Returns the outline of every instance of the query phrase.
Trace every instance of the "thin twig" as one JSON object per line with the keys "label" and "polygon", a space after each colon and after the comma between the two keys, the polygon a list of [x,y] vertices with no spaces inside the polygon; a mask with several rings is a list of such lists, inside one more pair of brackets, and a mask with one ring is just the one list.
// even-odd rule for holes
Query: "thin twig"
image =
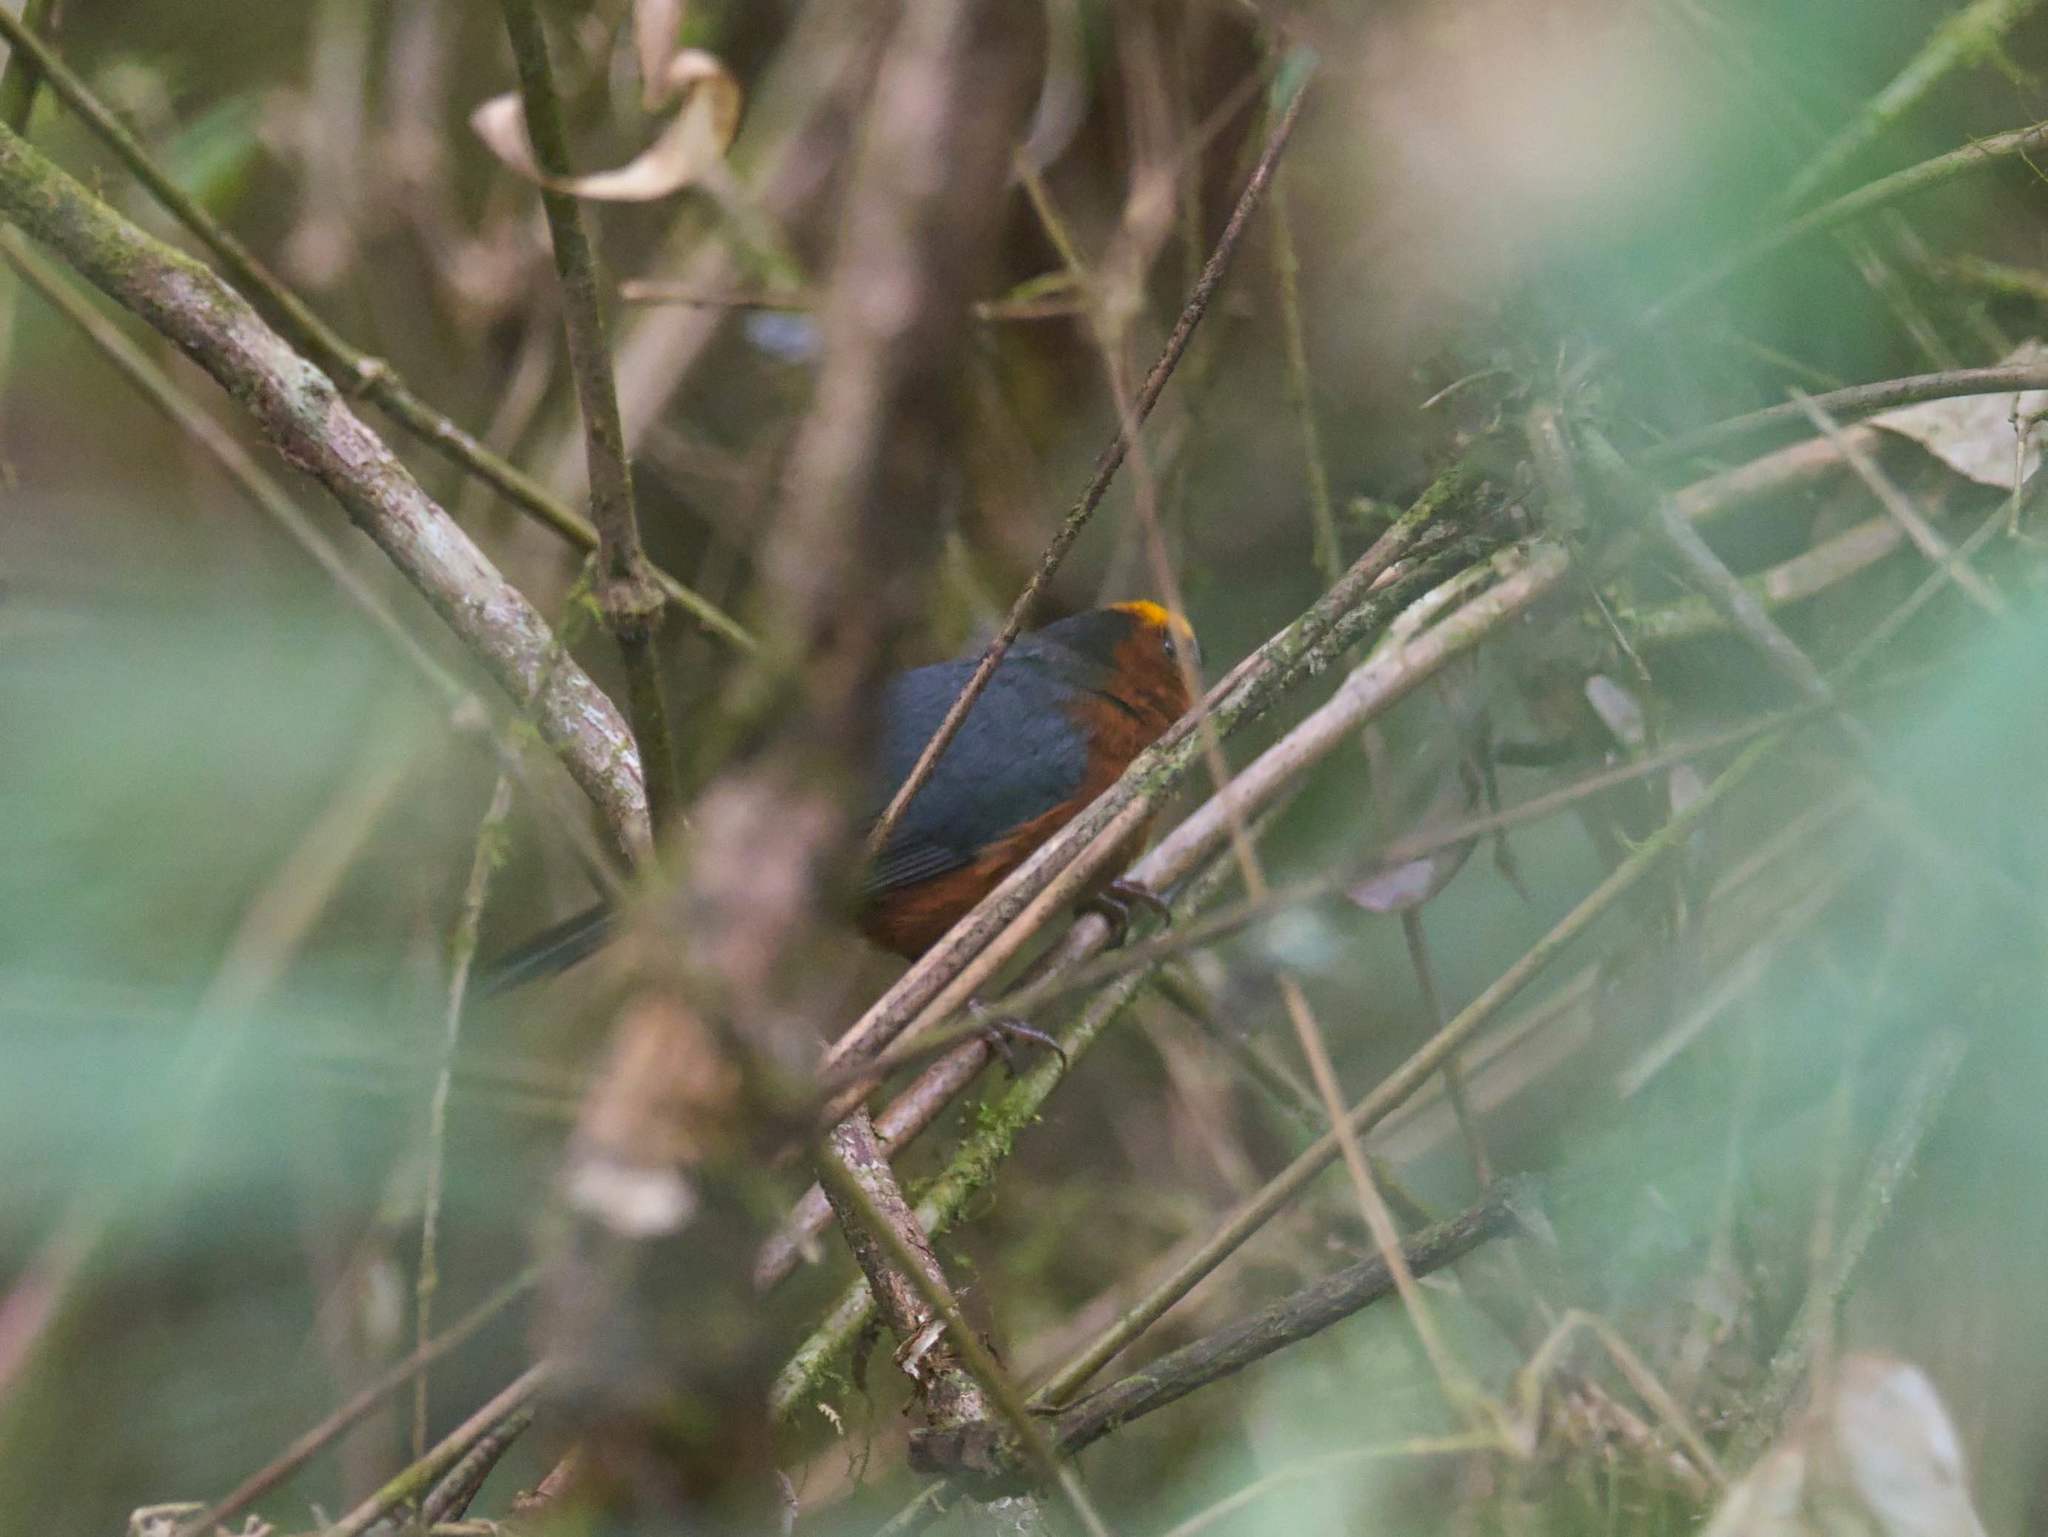
{"label": "thin twig", "polygon": [[1836,177],[1841,169],[1892,126],[1906,117],[1947,75],[1976,63],[1999,48],[2005,34],[2038,5],[2039,0],[1976,0],[1944,18],[1906,67],[1860,109],[1857,114],[1798,170],[1775,201],[1780,210],[1798,206]]}
{"label": "thin twig", "polygon": [[[1837,418],[1862,417],[1896,407],[1934,400],[1977,395],[2028,392],[2048,389],[2048,365],[2038,363],[1955,369],[1858,385],[1810,396],[1814,404]],[[1638,457],[1642,466],[1653,467],[1712,451],[1756,433],[1799,422],[1807,416],[1804,407],[1796,400],[1707,425],[1653,446]]]}
{"label": "thin twig", "polygon": [[1539,1430],[1544,1383],[1552,1376],[1568,1342],[1581,1330],[1592,1333],[1630,1384],[1673,1433],[1704,1478],[1717,1488],[1727,1483],[1725,1473],[1676,1400],[1605,1319],[1584,1310],[1572,1309],[1563,1315],[1517,1375],[1517,1394],[1523,1409],[1521,1431],[1526,1446],[1533,1447]]}
{"label": "thin twig", "polygon": [[421,1457],[414,1461],[341,1519],[322,1530],[318,1537],[360,1537],[375,1523],[406,1502],[421,1499],[474,1448],[498,1433],[505,1423],[535,1399],[551,1375],[551,1365],[544,1361],[529,1368]]}
{"label": "thin twig", "polygon": [[1299,422],[1317,569],[1326,583],[1335,583],[1342,571],[1341,549],[1316,414],[1299,290],[1299,265],[1285,175],[1276,177],[1273,193],[1274,262],[1279,287],[1289,400]]}
{"label": "thin twig", "polygon": [[2006,526],[2008,511],[2001,507],[1982,522],[1977,529],[1957,547],[1950,559],[1938,567],[1890,614],[1862,638],[1836,670],[1838,676],[1846,677],[1857,671],[1867,659],[1894,637],[1900,629],[1952,580],[1957,564],[1973,556]]}
{"label": "thin twig", "polygon": [[2048,303],[2048,272],[1959,253],[1929,260],[1922,268],[1930,278],[1943,283],[1967,285],[1993,297],[2024,300],[2034,304]]}
{"label": "thin twig", "polygon": [[[441,1058],[430,1101],[418,1272],[415,1285],[416,1351],[425,1349],[431,1336],[431,1306],[438,1284],[438,1230],[443,1191],[448,1110],[467,988],[491,876],[501,858],[501,837],[512,806],[511,779],[500,773],[476,837],[473,860],[451,940],[450,974],[444,1018]],[[412,1455],[419,1458],[425,1451],[429,1401],[429,1375],[423,1365],[414,1383]]]}
{"label": "thin twig", "polygon": [[[1695,799],[1660,828],[1475,999],[1347,1113],[1351,1130],[1361,1136],[1438,1072],[1444,1060],[1474,1034],[1590,925],[1685,841],[1692,828],[1775,750],[1783,738],[1773,735],[1751,745]],[[1216,1230],[1210,1240],[1095,1341],[1054,1372],[1034,1394],[1034,1402],[1061,1402],[1075,1391],[1258,1230],[1340,1155],[1336,1137],[1327,1134],[1292,1162]]]}
{"label": "thin twig", "polygon": [[[541,191],[562,295],[563,325],[584,428],[591,515],[599,539],[595,596],[621,653],[627,680],[628,713],[639,752],[654,832],[659,836],[674,814],[679,794],[675,742],[655,640],[665,605],[643,548],[600,297],[596,263],[578,199],[545,182]],[[572,167],[544,31],[533,0],[500,0],[518,72],[528,134],[539,172],[557,185],[571,176]]]}
{"label": "thin twig", "polygon": [[[1215,1002],[1197,982],[1188,968],[1162,967],[1153,984],[1155,993],[1185,1018],[1197,1025],[1214,1047],[1228,1057],[1296,1129],[1316,1133],[1327,1125],[1312,1089],[1272,1053],[1260,1049],[1255,1037],[1235,1022],[1225,1018]],[[1376,1165],[1375,1174],[1384,1187],[1388,1182],[1388,1169]],[[1096,971],[1099,961],[1064,979],[1070,983],[1075,975]],[[1414,1210],[1402,1215],[1414,1221]],[[1108,970],[1103,976],[1118,974]]]}
{"label": "thin twig", "polygon": [[[598,549],[597,530],[538,482],[491,451],[466,430],[416,396],[386,361],[361,353],[324,322],[150,157],[145,147],[36,34],[32,24],[0,7],[0,37],[45,75],[51,87],[147,189],[223,263],[237,287],[256,298],[293,346],[310,355],[348,395],[371,399],[428,445],[491,485],[516,506],[585,552]],[[754,642],[745,630],[713,603],[663,572],[657,575],[664,592],[708,629],[742,650],[753,650]]]}
{"label": "thin twig", "polygon": [[[1055,1424],[1061,1450],[1073,1453],[1117,1429],[1288,1346],[1312,1337],[1396,1291],[1395,1277],[1384,1252],[1338,1272],[1168,1354],[1125,1377],[1063,1408]],[[1486,1241],[1513,1232],[1519,1225],[1517,1206],[1531,1197],[1531,1190],[1516,1177],[1497,1182],[1482,1201],[1470,1209],[1409,1238],[1400,1246],[1404,1265],[1414,1276],[1426,1275],[1455,1262]]]}
{"label": "thin twig", "polygon": [[1832,1253],[1825,1273],[1815,1278],[1768,1368],[1765,1384],[1727,1458],[1733,1466],[1745,1466],[1756,1458],[1777,1432],[1823,1332],[1827,1329],[1871,1240],[1892,1209],[1938,1116],[1965,1049],[1961,1036],[1943,1032],[1927,1050],[1909,1081],[1903,1086],[1898,1107],[1872,1155],[1864,1189]]}
{"label": "thin twig", "polygon": [[220,1500],[181,1525],[174,1537],[209,1537],[216,1526],[243,1512],[289,1477],[442,1356],[455,1349],[509,1307],[532,1293],[538,1281],[538,1268],[529,1268],[488,1298],[440,1336],[392,1366]]}
{"label": "thin twig", "polygon": [[2028,155],[2048,146],[2048,122],[1991,136],[1876,180],[1831,201],[1734,250],[1647,310],[1635,326],[1638,336],[1665,323],[1709,293],[1793,243],[1861,217],[1908,196],[2011,157]]}
{"label": "thin twig", "polygon": [[[11,48],[4,70],[0,75],[0,123],[18,133],[25,132],[42,80],[42,72],[27,52]],[[20,17],[21,26],[31,33],[45,30],[53,18],[57,0],[25,0]]]}
{"label": "thin twig", "polygon": [[[1329,1119],[1312,1089],[1258,1046],[1241,1022],[1226,1021],[1185,970],[1161,967],[1151,979],[1154,993],[1199,1027],[1210,1042],[1236,1064],[1298,1130],[1314,1135],[1329,1125]],[[1383,1157],[1368,1154],[1372,1176],[1397,1218],[1415,1228],[1436,1222],[1438,1214],[1409,1190]],[[1255,833],[1263,833],[1263,823],[1276,814],[1274,810],[1263,813]]]}
{"label": "thin twig", "polygon": [[[1443,1074],[1444,1088],[1469,1157],[1476,1182],[1483,1189],[1494,1183],[1491,1165],[1483,1134],[1468,1094],[1462,1054],[1454,1052],[1446,1058]],[[1408,907],[1401,914],[1403,936],[1422,999],[1426,1019],[1431,1028],[1441,1028],[1448,1020],[1436,980],[1420,908]]]}
{"label": "thin twig", "polygon": [[1089,479],[1010,610],[1002,626],[867,838],[870,855],[884,846],[913,797],[922,789],[1006,653],[1032,614],[1040,594],[1095,511],[1204,317],[1293,131],[1306,93],[1304,80],[1282,112],[1224,230],[1189,295],[1160,355],[1119,422],[1117,433],[1099,457]]}
{"label": "thin twig", "polygon": [[532,1424],[536,1410],[530,1401],[518,1406],[485,1433],[458,1461],[441,1476],[419,1503],[417,1525],[431,1528],[464,1512],[497,1464],[521,1434]]}

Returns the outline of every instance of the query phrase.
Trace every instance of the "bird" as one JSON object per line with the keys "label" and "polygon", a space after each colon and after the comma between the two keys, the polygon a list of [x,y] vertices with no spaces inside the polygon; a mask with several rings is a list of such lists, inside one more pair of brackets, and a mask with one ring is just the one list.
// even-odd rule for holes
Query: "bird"
{"label": "bird", "polygon": [[[1109,785],[1192,705],[1182,661],[1199,665],[1199,644],[1187,619],[1155,602],[1130,600],[1078,613],[1018,637],[999,664],[958,731],[863,872],[856,922],[867,938],[880,948],[914,961]],[[879,723],[866,779],[863,826],[873,829],[978,665],[978,653],[897,673],[881,691]],[[615,914],[600,904],[544,931],[486,967],[477,986],[485,996],[561,970],[603,946],[614,930]],[[1157,905],[1151,894],[1113,880],[1095,894],[1122,925],[1132,904]],[[1122,852],[1129,858],[1145,841],[1142,832]]]}

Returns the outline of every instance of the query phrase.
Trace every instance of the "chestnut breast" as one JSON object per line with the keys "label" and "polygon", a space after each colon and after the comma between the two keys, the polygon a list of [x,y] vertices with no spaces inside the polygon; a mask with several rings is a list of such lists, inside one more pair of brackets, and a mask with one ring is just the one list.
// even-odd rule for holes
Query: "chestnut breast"
{"label": "chestnut breast", "polygon": [[[1184,623],[1152,604],[1127,604],[1076,615],[1018,640],[867,873],[862,927],[877,944],[908,957],[920,954],[1123,772],[1188,707],[1174,649],[1193,640]],[[892,681],[885,694],[871,803],[877,816],[907,774],[975,667],[973,657],[913,670]],[[1143,845],[1137,837],[1124,857]]]}

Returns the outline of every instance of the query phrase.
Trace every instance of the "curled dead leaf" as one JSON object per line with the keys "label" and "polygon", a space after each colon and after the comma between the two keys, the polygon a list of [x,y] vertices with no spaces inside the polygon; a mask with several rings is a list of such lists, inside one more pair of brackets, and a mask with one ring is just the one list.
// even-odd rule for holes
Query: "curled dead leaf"
{"label": "curled dead leaf", "polygon": [[737,80],[716,57],[698,48],[673,51],[660,71],[659,81],[645,86],[648,101],[677,103],[673,116],[651,145],[622,167],[571,178],[547,178],[538,168],[526,126],[522,102],[517,93],[501,94],[480,104],[470,115],[471,128],[500,161],[534,183],[579,197],[602,201],[652,201],[703,181],[719,167],[737,132],[744,96]]}
{"label": "curled dead leaf", "polygon": [[649,112],[657,111],[670,100],[667,73],[668,66],[675,53],[683,16],[683,0],[635,0],[633,11],[633,39],[642,82],[642,108]]}
{"label": "curled dead leaf", "polygon": [[[2035,390],[2016,393],[1948,397],[1883,411],[1869,419],[1877,426],[1912,439],[1955,471],[1979,483],[2009,492],[2030,478],[2040,463],[2039,421],[2048,410],[2048,391]],[[2048,361],[2048,345],[2030,338],[2001,360],[2001,366],[2039,365]]]}

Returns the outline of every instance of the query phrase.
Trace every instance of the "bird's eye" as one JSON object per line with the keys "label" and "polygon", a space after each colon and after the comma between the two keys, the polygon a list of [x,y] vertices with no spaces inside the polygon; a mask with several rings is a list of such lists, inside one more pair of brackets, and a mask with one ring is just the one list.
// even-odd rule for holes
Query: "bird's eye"
{"label": "bird's eye", "polygon": [[1169,629],[1163,633],[1162,643],[1165,656],[1170,660],[1177,657],[1176,643],[1172,633]]}

